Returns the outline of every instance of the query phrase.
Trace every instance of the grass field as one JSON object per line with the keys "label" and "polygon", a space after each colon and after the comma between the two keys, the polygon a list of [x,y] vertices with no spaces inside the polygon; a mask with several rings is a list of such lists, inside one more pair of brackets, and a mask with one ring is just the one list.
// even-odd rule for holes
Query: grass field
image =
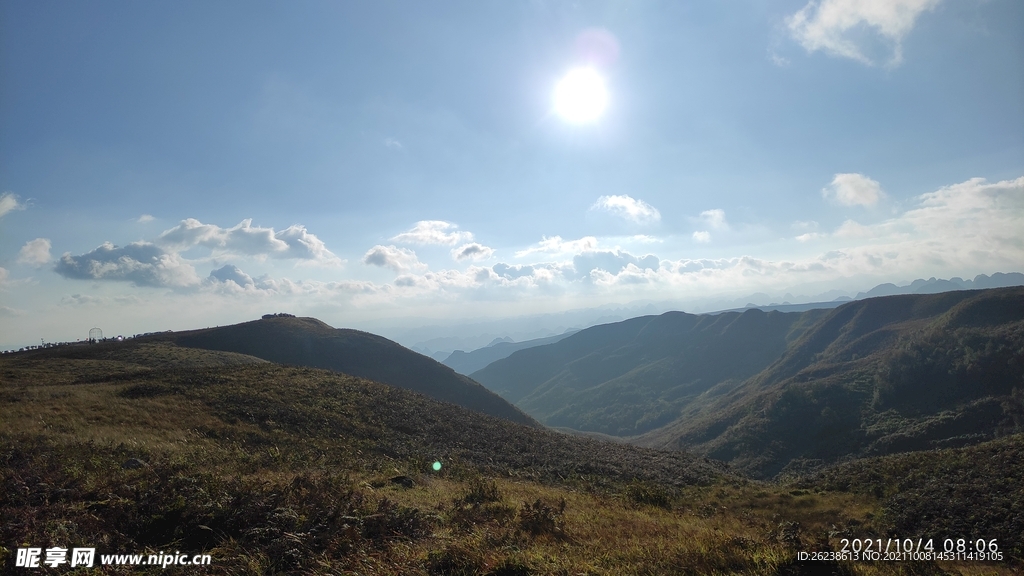
{"label": "grass field", "polygon": [[[239,355],[134,343],[5,356],[0,361],[0,514],[0,553],[5,574],[29,573],[12,565],[16,547],[93,546],[103,553],[211,553],[214,564],[195,573],[234,574],[610,574],[1013,574],[1020,564],[874,563],[798,563],[797,552],[835,549],[841,538],[885,538],[895,527],[885,504],[892,495],[837,485],[833,478],[786,485],[749,481],[704,458],[604,443],[516,425],[365,380],[314,369],[283,367]],[[107,568],[106,573],[157,573],[160,568]]]}

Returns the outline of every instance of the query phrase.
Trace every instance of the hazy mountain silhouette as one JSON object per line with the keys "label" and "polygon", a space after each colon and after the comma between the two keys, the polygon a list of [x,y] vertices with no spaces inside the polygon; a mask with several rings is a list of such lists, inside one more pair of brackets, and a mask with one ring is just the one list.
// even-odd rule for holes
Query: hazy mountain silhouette
{"label": "hazy mountain silhouette", "polygon": [[153,336],[147,338],[173,341],[180,346],[245,354],[277,363],[328,369],[418,392],[436,399],[523,424],[536,425],[534,420],[498,396],[472,380],[429,358],[405,348],[385,338],[356,330],[336,329],[314,318],[275,317],[228,326]]}
{"label": "hazy mountain silhouette", "polygon": [[520,342],[502,341],[497,339],[487,346],[470,352],[459,350],[453,352],[441,362],[461,374],[468,375],[487,366],[491,363],[506,357],[519,350],[553,343],[563,339],[578,331],[574,330],[563,334]]}

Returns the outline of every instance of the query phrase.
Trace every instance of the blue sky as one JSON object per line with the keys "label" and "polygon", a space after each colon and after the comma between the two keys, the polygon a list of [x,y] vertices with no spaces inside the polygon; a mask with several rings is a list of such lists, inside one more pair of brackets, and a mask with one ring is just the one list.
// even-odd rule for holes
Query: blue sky
{"label": "blue sky", "polygon": [[[634,301],[706,302],[712,297],[800,290],[865,289],[882,282],[1024,270],[1024,5],[1014,0],[801,0],[717,2],[598,2],[0,3],[0,347],[83,337],[94,324],[123,333],[234,323],[277,309],[316,316],[336,326],[372,327],[384,319],[504,317]],[[581,66],[596,71],[607,87],[607,108],[590,123],[571,123],[553,110],[558,81]]]}

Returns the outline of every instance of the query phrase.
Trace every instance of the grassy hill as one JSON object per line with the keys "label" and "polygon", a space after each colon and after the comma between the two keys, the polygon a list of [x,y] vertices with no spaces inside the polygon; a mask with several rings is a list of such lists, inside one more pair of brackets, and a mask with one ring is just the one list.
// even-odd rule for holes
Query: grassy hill
{"label": "grassy hill", "polygon": [[922,451],[855,460],[830,467],[795,483],[801,488],[830,490],[874,495],[882,499],[882,517],[893,534],[928,534],[937,539],[979,538],[996,539],[1001,549],[1018,558],[1024,557],[1024,469],[1024,434],[1017,434],[965,448]]}
{"label": "grassy hill", "polygon": [[691,450],[727,462],[757,477],[768,478],[785,471],[810,470],[845,458],[970,445],[1024,430],[1024,288],[1010,288],[882,297],[851,302],[834,309],[791,313],[751,311],[714,315],[663,314],[589,328],[555,344],[519,351],[471,376],[548,425],[613,435],[650,447]]}
{"label": "grassy hill", "polygon": [[336,329],[314,318],[274,317],[228,326],[142,337],[143,342],[169,341],[183,347],[244,354],[281,364],[322,368],[370,379],[424,394],[433,398],[524,424],[537,425],[534,420],[483,386],[432,359],[409,350],[390,340],[370,333],[346,329]]}
{"label": "grassy hill", "polygon": [[[0,356],[0,565],[5,575],[26,572],[13,564],[15,547],[96,546],[99,553],[210,553],[214,564],[200,569],[176,568],[182,574],[546,575],[691,574],[866,574],[1015,573],[1018,561],[983,564],[916,562],[903,564],[799,563],[797,551],[836,549],[839,534],[882,538],[893,530],[880,498],[870,489],[827,485],[825,480],[792,487],[747,481],[721,464],[678,451],[666,452],[563,435],[493,417],[402,389],[322,369],[281,366],[249,355],[184,347],[166,339],[63,347]],[[105,573],[165,573],[158,567],[106,568]]]}
{"label": "grassy hill", "polygon": [[883,297],[849,303],[829,313],[791,345],[775,363],[739,387],[639,440],[643,445],[686,448],[729,462],[757,476],[772,476],[791,466],[802,470],[844,458],[969,445],[1024,430],[1024,288]]}
{"label": "grassy hill", "polygon": [[739,312],[700,316],[673,312],[589,328],[554,344],[519,351],[471,376],[548,425],[620,436],[639,435],[674,421],[682,409],[710,391],[734,386],[764,369],[784,352],[789,342],[798,337],[824,310],[795,313],[765,312],[755,309]]}

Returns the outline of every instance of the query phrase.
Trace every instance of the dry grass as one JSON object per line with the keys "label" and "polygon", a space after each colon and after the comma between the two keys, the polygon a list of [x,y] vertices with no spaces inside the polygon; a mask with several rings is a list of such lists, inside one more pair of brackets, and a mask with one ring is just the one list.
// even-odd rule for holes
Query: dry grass
{"label": "dry grass", "polygon": [[[496,575],[810,574],[827,566],[794,564],[796,552],[838,545],[838,537],[885,536],[877,497],[857,492],[804,489],[748,481],[698,460],[560,436],[492,420],[409,393],[322,371],[256,365],[180,368],[187,355],[175,349],[147,351],[180,366],[155,368],[140,358],[66,358],[45,362],[0,359],[0,516],[0,557],[5,573],[14,573],[12,553],[17,546],[97,546],[103,552],[154,552],[171,549],[212,554],[215,564],[206,574],[485,574]],[[1014,573],[1011,565],[874,564],[832,565],[840,574]],[[445,463],[438,473],[429,466],[437,457]],[[124,466],[132,458],[145,462],[141,468]]]}

